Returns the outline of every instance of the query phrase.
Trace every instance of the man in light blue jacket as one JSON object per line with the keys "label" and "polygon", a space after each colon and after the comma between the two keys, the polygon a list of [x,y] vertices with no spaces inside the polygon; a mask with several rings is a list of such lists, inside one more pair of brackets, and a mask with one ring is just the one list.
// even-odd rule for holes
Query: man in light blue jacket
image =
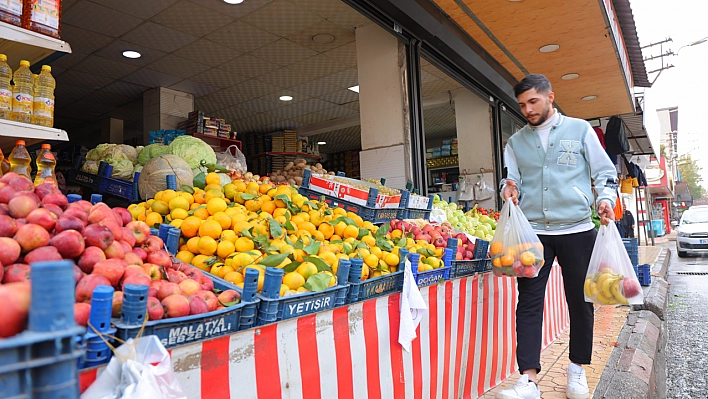
{"label": "man in light blue jacket", "polygon": [[517,360],[522,376],[514,387],[499,393],[496,399],[539,399],[540,395],[536,382],[537,373],[541,370],[540,357],[545,289],[553,262],[557,258],[562,270],[566,297],[570,315],[570,363],[567,372],[566,397],[572,399],[588,398],[589,392],[583,364],[591,364],[594,316],[592,304],[585,302],[583,287],[596,235],[591,216],[595,196],[592,191],[592,178],[597,196],[598,210],[604,225],[614,218],[617,179],[615,167],[602,147],[596,134],[587,121],[562,115],[552,106],[554,98],[550,82],[544,75],[533,74],[527,76],[515,86],[515,94],[522,112],[529,123],[508,139],[504,154],[507,177],[502,183],[502,195],[520,206],[544,246],[545,264],[536,278],[518,278],[517,335]]}

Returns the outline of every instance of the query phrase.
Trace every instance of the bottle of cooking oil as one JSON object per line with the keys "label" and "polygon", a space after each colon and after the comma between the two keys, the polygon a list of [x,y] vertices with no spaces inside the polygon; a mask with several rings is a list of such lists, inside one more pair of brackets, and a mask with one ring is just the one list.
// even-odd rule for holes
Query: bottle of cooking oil
{"label": "bottle of cooking oil", "polygon": [[40,153],[37,157],[36,164],[37,168],[37,172],[34,183],[37,186],[43,183],[51,183],[57,186],[55,172],[56,160],[51,150],[50,144],[43,144]]}
{"label": "bottle of cooking oil", "polygon": [[10,82],[12,78],[12,70],[7,63],[7,56],[4,54],[0,54],[0,118],[5,119],[11,119],[12,105],[12,88]]}
{"label": "bottle of cooking oil", "polygon": [[15,72],[13,76],[14,85],[13,90],[13,102],[12,119],[19,122],[31,123],[32,110],[33,104],[33,77],[32,73],[29,69],[30,65],[29,61],[23,60],[20,62],[20,66]]}
{"label": "bottle of cooking oil", "polygon": [[31,158],[29,153],[25,146],[25,140],[17,140],[16,145],[12,151],[8,158],[10,165],[10,172],[13,172],[19,175],[24,176],[31,180]]}
{"label": "bottle of cooking oil", "polygon": [[0,177],[3,176],[4,173],[1,166],[3,164],[4,160],[4,155],[1,149],[0,150]]}
{"label": "bottle of cooking oil", "polygon": [[51,72],[51,67],[48,65],[44,65],[41,72],[35,80],[33,106],[33,115],[34,123],[42,126],[53,127],[54,103],[54,91],[56,84]]}

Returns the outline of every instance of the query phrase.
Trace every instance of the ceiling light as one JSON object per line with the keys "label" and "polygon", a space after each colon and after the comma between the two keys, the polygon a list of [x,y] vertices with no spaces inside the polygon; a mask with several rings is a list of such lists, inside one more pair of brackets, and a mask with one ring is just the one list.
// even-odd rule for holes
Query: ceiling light
{"label": "ceiling light", "polygon": [[319,145],[326,145],[326,142],[324,141],[320,141],[316,143]]}
{"label": "ceiling light", "polygon": [[598,97],[595,95],[590,95],[588,96],[582,97],[581,100],[587,101],[596,99]]}
{"label": "ceiling light", "polygon": [[568,73],[570,74],[566,74],[561,77],[562,80],[571,80],[575,79],[579,77],[579,74],[575,73]]}
{"label": "ceiling light", "polygon": [[333,35],[325,33],[321,33],[323,34],[318,34],[312,37],[312,40],[316,43],[321,44],[325,44],[333,42],[335,38]]}
{"label": "ceiling light", "polygon": [[560,46],[556,44],[550,44],[543,46],[538,50],[543,53],[547,53],[552,52],[558,50]]}
{"label": "ceiling light", "polygon": [[279,97],[279,99],[282,101],[289,101],[293,100],[293,97],[288,95],[284,95]]}
{"label": "ceiling light", "polygon": [[224,0],[225,3],[230,4],[239,4],[243,2],[243,0]]}
{"label": "ceiling light", "polygon": [[358,93],[359,93],[359,86],[357,85],[355,86],[349,87],[348,90]]}
{"label": "ceiling light", "polygon": [[127,58],[134,59],[140,58],[141,57],[141,53],[131,50],[125,50],[127,51],[123,51],[122,55]]}

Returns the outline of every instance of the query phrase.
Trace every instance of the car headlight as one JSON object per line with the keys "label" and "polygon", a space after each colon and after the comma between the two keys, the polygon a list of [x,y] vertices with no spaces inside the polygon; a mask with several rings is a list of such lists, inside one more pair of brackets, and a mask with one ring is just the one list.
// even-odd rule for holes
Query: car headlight
{"label": "car headlight", "polygon": [[690,235],[690,233],[679,231],[677,235],[680,237],[689,237]]}

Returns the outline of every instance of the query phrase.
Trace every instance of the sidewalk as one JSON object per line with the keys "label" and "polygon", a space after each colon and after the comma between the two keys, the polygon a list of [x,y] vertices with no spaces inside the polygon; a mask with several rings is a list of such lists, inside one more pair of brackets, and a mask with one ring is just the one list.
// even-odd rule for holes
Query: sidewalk
{"label": "sidewalk", "polygon": [[[593,364],[585,366],[591,397],[615,345],[620,332],[626,321],[629,307],[625,306],[604,306],[596,307],[594,340],[593,347]],[[566,369],[569,362],[568,358],[569,344],[569,327],[556,341],[543,351],[541,355],[542,370],[539,374],[538,384],[541,391],[542,399],[565,399]],[[518,371],[502,384],[484,394],[481,398],[488,399],[493,399],[496,393],[514,385],[519,377]]]}

